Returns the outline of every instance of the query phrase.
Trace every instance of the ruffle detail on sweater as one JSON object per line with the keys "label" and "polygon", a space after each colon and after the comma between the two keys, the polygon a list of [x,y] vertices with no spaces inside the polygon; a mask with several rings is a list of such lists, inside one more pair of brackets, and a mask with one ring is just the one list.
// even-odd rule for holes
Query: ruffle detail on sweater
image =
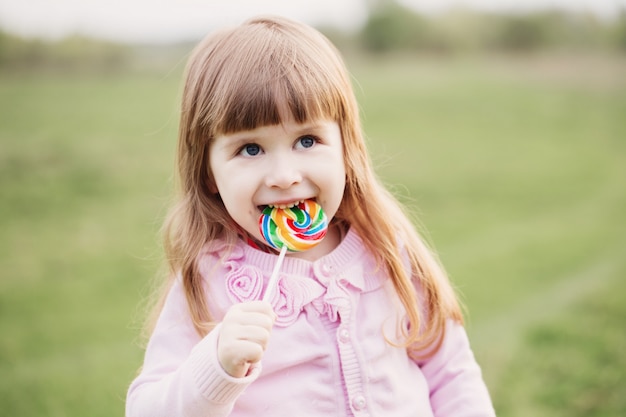
{"label": "ruffle detail on sweater", "polygon": [[[286,327],[294,323],[303,311],[312,314],[325,316],[332,322],[339,321],[341,311],[345,312],[350,308],[351,293],[369,291],[381,285],[375,274],[375,267],[367,257],[359,262],[363,252],[362,241],[354,234],[349,232],[340,246],[333,252],[320,260],[313,262],[293,258],[285,260],[273,292],[269,297],[269,301],[277,315],[276,326]],[[276,256],[260,252],[241,244],[230,245],[218,240],[204,248],[200,257],[200,273],[205,276],[211,276],[209,263],[201,261],[204,256],[217,257],[225,270],[224,283],[227,296],[232,303],[238,303],[259,300],[263,297]]]}

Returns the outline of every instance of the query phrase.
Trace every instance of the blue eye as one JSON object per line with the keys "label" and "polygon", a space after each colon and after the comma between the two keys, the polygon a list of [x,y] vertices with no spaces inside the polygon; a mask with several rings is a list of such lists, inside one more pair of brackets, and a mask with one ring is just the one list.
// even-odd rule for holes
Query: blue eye
{"label": "blue eye", "polygon": [[306,135],[298,139],[298,146],[304,148],[309,148],[313,147],[316,143],[317,141],[314,137]]}
{"label": "blue eye", "polygon": [[252,144],[248,144],[244,145],[240,151],[240,155],[241,154],[245,156],[254,156],[258,155],[261,151],[261,149],[259,145],[250,143]]}

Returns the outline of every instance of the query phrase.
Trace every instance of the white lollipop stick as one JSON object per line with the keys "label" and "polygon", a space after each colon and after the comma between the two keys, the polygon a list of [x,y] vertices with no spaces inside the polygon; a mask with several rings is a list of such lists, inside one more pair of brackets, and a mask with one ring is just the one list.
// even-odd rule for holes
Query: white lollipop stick
{"label": "white lollipop stick", "polygon": [[273,292],[277,284],[279,272],[285,256],[287,249],[287,245],[283,245],[279,254],[279,256],[276,262],[264,294],[262,300],[263,301],[269,301],[269,298]]}

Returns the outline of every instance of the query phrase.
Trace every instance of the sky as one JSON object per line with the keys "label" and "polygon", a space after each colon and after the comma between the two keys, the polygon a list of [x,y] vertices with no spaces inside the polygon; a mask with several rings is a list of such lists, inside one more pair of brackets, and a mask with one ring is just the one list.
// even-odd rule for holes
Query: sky
{"label": "sky", "polygon": [[[326,25],[348,30],[358,29],[367,18],[366,4],[374,0],[158,0],[0,0],[0,29],[20,36],[55,39],[74,34],[79,34],[123,42],[172,42],[198,39],[216,27],[239,23],[249,17],[261,14],[277,14],[293,18],[314,25]],[[524,11],[536,9],[557,8],[591,12],[602,18],[610,19],[622,10],[626,11],[626,0],[399,0],[405,5],[425,13],[438,13],[458,6],[487,11]]]}

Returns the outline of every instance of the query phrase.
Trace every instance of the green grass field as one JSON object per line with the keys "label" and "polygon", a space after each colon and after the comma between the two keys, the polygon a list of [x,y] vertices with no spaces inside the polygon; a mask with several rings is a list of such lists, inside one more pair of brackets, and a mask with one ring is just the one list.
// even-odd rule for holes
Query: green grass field
{"label": "green grass field", "polygon": [[[626,189],[626,60],[614,58],[537,57],[530,59],[435,59],[350,60],[372,156],[382,177],[415,212],[468,308],[467,327],[500,416],[618,416],[626,413]],[[24,76],[0,74],[0,360],[0,411],[7,416],[123,416],[125,393],[143,358],[140,346],[141,305],[161,264],[159,228],[171,195],[181,68],[166,75],[77,76],[73,75]]]}

